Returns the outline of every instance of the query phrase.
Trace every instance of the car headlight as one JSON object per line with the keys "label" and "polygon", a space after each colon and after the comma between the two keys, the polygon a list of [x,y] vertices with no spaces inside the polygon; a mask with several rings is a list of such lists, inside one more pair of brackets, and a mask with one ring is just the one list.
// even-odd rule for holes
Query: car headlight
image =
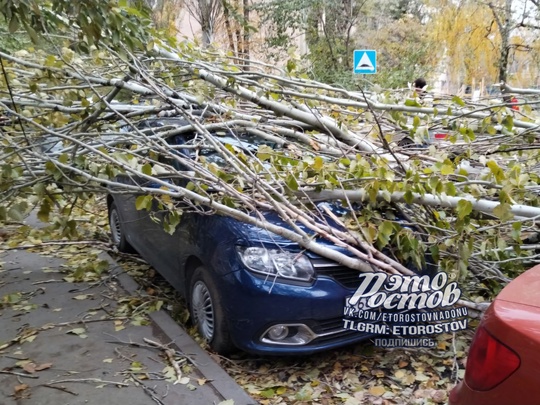
{"label": "car headlight", "polygon": [[237,249],[244,265],[249,269],[258,273],[294,280],[303,281],[311,281],[315,273],[311,262],[306,256],[301,253],[287,251],[276,249],[269,249],[262,247],[239,247]]}

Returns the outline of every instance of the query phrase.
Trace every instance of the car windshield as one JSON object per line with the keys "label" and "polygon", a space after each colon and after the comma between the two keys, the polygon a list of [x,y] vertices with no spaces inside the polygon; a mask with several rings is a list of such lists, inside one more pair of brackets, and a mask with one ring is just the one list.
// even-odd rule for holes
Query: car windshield
{"label": "car windshield", "polygon": [[[185,136],[177,136],[172,142],[173,145],[177,145],[180,149],[187,147],[185,150],[190,150],[187,154],[193,158],[197,156],[203,156],[208,163],[214,163],[220,166],[226,166],[226,161],[223,157],[207,139],[200,135],[196,135],[186,141]],[[236,134],[221,132],[213,132],[212,135],[215,140],[225,145],[230,145],[241,150],[246,153],[251,154],[256,153],[258,149],[261,145],[265,145],[273,149],[277,147],[276,143],[251,134],[242,133]]]}

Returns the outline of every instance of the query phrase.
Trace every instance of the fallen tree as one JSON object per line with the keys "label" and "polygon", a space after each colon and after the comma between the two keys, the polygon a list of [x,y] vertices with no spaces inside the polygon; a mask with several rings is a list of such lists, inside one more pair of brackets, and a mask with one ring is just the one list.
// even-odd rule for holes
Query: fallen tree
{"label": "fallen tree", "polygon": [[[73,204],[110,191],[138,193],[137,208],[150,210],[153,201],[176,215],[163,228],[172,233],[185,210],[209,210],[247,222],[284,237],[320,255],[360,271],[380,271],[410,275],[430,257],[454,279],[491,293],[537,259],[536,245],[523,243],[534,239],[539,212],[537,159],[538,131],[535,92],[515,91],[524,97],[516,111],[499,99],[473,102],[457,97],[436,96],[433,100],[423,100],[407,89],[364,93],[340,89],[251,61],[249,71],[242,71],[242,63],[216,51],[204,51],[186,42],[173,47],[155,36],[144,52],[123,47],[122,54],[104,44],[83,54],[57,43],[54,53],[20,51],[13,54],[0,52],[3,73],[0,88],[1,129],[0,220],[20,220],[34,205],[43,221],[54,218],[63,226],[73,226],[66,217]],[[195,134],[190,143],[172,149],[165,139],[188,131]],[[338,200],[347,212],[339,217],[317,202]],[[142,180],[138,186],[129,186],[115,180],[120,172]],[[269,223],[261,213],[274,210],[285,222],[286,226]],[[143,128],[142,121],[159,116],[166,123],[158,128]],[[243,133],[264,141],[255,149],[242,144]],[[318,242],[321,237],[349,251],[346,255]],[[219,164],[203,155],[206,150],[219,157]],[[184,125],[174,125],[169,117],[182,117]],[[192,158],[178,152],[179,148],[193,151]],[[223,133],[236,141],[219,142]],[[439,142],[433,134],[442,133],[445,139]],[[343,225],[338,230],[329,220]],[[412,141],[403,147],[403,137]]]}

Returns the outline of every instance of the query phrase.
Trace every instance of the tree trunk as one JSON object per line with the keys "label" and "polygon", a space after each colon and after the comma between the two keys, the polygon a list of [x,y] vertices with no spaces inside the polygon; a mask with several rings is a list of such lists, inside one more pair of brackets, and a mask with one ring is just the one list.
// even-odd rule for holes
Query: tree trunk
{"label": "tree trunk", "polygon": [[249,61],[250,57],[249,28],[250,17],[249,16],[249,0],[243,0],[243,14],[244,18],[243,25],[243,43],[244,59],[245,57],[244,64],[244,70],[248,72],[250,63]]}
{"label": "tree trunk", "polygon": [[498,62],[498,78],[500,82],[506,83],[508,76],[508,68],[510,49],[510,36],[512,28],[511,24],[512,12],[511,8],[512,0],[506,0],[505,3],[503,12],[498,12],[497,8],[492,3],[488,3],[498,27],[501,38],[500,55]]}
{"label": "tree trunk", "polygon": [[227,34],[229,45],[231,52],[236,56],[238,56],[238,51],[236,47],[235,46],[233,34],[230,20],[229,5],[227,1],[228,0],[222,0],[222,4],[225,21],[225,26]]}

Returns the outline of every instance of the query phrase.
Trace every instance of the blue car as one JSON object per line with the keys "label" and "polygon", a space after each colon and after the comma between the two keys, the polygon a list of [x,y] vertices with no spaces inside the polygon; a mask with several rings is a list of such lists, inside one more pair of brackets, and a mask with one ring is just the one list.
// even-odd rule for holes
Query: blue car
{"label": "blue car", "polygon": [[[364,340],[374,334],[343,329],[343,316],[346,299],[354,293],[359,284],[359,272],[307,251],[291,241],[265,230],[219,214],[184,212],[180,223],[172,235],[164,231],[161,221],[168,214],[155,208],[149,211],[135,209],[136,194],[110,191],[107,201],[112,239],[121,252],[136,251],[186,298],[193,322],[197,325],[199,333],[215,351],[225,354],[237,349],[253,353],[272,355],[307,354],[339,347]],[[194,134],[184,133],[167,139],[170,145],[185,145]],[[147,126],[182,125],[182,120],[155,120],[144,122]],[[275,213],[265,213],[266,220],[278,225],[287,226]],[[254,141],[248,136],[236,135],[230,141],[250,145]],[[129,183],[137,182],[132,177],[119,176],[117,181]],[[323,239],[318,241],[334,249],[340,250]],[[219,136],[219,141],[228,143],[227,137]],[[336,204],[327,204],[335,211],[339,209]]]}

